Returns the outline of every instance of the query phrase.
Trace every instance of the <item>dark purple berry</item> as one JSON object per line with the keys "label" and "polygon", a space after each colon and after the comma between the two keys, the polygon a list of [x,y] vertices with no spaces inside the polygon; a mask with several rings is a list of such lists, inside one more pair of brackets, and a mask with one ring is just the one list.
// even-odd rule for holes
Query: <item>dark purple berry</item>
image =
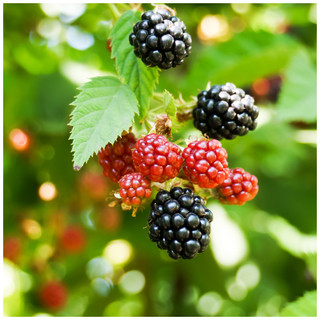
{"label": "dark purple berry", "polygon": [[159,191],[155,200],[152,201],[149,222],[149,236],[152,241],[157,243],[157,245],[160,249],[167,250],[169,256],[174,259],[192,259],[199,253],[204,252],[209,243],[210,223],[213,219],[212,211],[205,207],[205,201],[199,196],[195,196],[191,189],[178,187],[174,187],[169,192],[164,190]]}

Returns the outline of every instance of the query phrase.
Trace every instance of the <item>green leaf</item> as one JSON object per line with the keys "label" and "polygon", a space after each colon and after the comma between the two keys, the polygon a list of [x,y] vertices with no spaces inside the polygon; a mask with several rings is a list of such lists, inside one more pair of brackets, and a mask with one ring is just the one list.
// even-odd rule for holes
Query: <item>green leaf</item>
{"label": "green leaf", "polygon": [[166,90],[164,90],[163,96],[164,104],[164,108],[168,115],[174,117],[177,111],[176,106],[174,102],[174,99],[171,93]]}
{"label": "green leaf", "polygon": [[288,36],[283,34],[276,35],[261,31],[259,32],[247,31],[235,35],[232,39],[227,42],[218,45],[207,47],[202,50],[195,56],[195,52],[192,58],[193,63],[191,67],[191,71],[185,79],[184,87],[194,92],[196,88],[203,90],[206,86],[207,82],[210,81],[212,85],[217,84],[222,84],[226,82],[232,82],[239,86],[250,85],[255,79],[278,73],[285,67],[290,57],[297,47],[297,42]]}
{"label": "green leaf", "polygon": [[130,45],[129,40],[129,36],[133,29],[133,25],[140,19],[140,13],[129,10],[124,13],[117,21],[110,35],[112,42],[112,57],[115,58],[117,72],[122,80],[129,85],[136,96],[139,103],[139,109],[140,119],[144,118],[148,110],[150,97],[152,96],[153,90],[158,80],[159,74],[158,68],[151,68],[146,66],[140,59],[136,57],[133,51],[133,46]]}
{"label": "green leaf", "polygon": [[317,79],[316,68],[312,63],[311,59],[305,51],[298,51],[291,59],[284,73],[284,80],[277,105],[279,115],[280,119],[285,121],[300,120],[308,122],[315,122],[317,117],[316,108],[317,84]]}
{"label": "green leaf", "polygon": [[109,76],[107,77],[97,77],[92,79],[80,88],[81,91],[72,104],[76,107],[71,114],[72,118],[70,124],[73,128],[70,137],[73,141],[72,150],[74,153],[74,167],[79,168],[95,153],[96,153],[109,142],[113,143],[122,132],[130,127],[133,121],[135,113],[139,113],[135,96],[129,86],[120,82],[117,78]]}
{"label": "green leaf", "polygon": [[287,304],[287,306],[280,312],[280,316],[287,317],[315,317],[317,314],[317,294],[316,290],[310,292],[306,292],[303,297],[301,297],[295,301]]}

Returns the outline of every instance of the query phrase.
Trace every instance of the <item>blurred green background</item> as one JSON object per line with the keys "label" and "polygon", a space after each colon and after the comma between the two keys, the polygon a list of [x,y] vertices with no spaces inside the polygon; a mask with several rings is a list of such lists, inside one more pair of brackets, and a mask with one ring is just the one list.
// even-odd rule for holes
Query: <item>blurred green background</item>
{"label": "blurred green background", "polygon": [[[287,303],[316,288],[316,4],[170,4],[185,23],[193,39],[193,50],[183,65],[161,73],[157,91],[169,90],[177,98],[180,91],[185,101],[198,94],[210,80],[212,85],[233,82],[255,97],[256,103],[261,109],[258,127],[255,131],[231,141],[221,141],[229,155],[228,160],[231,168],[239,166],[258,177],[260,189],[256,198],[243,206],[223,206],[214,201],[208,203],[214,214],[212,240],[208,250],[191,261],[173,261],[148,239],[147,221],[148,207],[132,219],[130,212],[108,207],[106,197],[116,186],[105,179],[95,156],[78,172],[73,171],[68,122],[77,88],[91,77],[115,73],[114,63],[105,45],[113,22],[109,4],[4,4],[4,111],[3,118],[4,148],[3,159],[4,181],[4,314],[8,316],[229,316],[276,316]],[[189,121],[173,138],[184,138],[201,135]],[[58,283],[57,298],[47,298],[43,290],[45,283]],[[121,13],[128,9],[128,5],[118,3],[117,8]],[[55,309],[49,299],[62,302]]]}

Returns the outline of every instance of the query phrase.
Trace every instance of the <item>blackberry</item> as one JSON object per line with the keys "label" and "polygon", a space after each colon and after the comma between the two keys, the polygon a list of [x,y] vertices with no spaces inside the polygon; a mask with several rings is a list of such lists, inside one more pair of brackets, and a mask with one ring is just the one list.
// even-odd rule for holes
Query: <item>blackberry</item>
{"label": "blackberry", "polygon": [[132,153],[133,162],[137,171],[142,173],[146,178],[152,181],[161,182],[171,179],[177,176],[182,165],[183,160],[180,154],[181,152],[178,146],[168,141],[164,136],[151,133],[140,139],[136,142],[135,147]]}
{"label": "blackberry", "polygon": [[174,187],[170,191],[160,190],[151,204],[151,210],[149,220],[149,237],[153,242],[157,242],[157,246],[161,249],[166,250],[171,258],[176,259],[182,258],[185,259],[192,259],[199,253],[204,252],[209,243],[209,236],[211,229],[210,223],[213,219],[213,214],[205,205],[204,200],[199,196],[195,196],[193,192],[187,188]]}
{"label": "blackberry", "polygon": [[222,184],[217,187],[219,201],[224,204],[231,204],[242,205],[246,202],[251,200],[255,197],[258,192],[259,188],[258,183],[258,179],[253,175],[245,171],[241,168],[230,169],[230,173],[228,177]]}
{"label": "blackberry", "polygon": [[120,179],[119,184],[121,188],[119,192],[121,197],[123,198],[123,202],[129,205],[140,205],[141,201],[145,198],[149,198],[152,193],[150,186],[150,181],[143,177],[141,173],[135,173],[125,175]]}
{"label": "blackberry", "polygon": [[137,140],[136,139],[133,133],[123,135],[118,138],[114,144],[108,143],[105,147],[100,150],[98,154],[99,158],[99,162],[103,169],[103,174],[114,182],[118,182],[124,175],[129,174],[135,172],[132,156],[132,150],[134,147]]}
{"label": "blackberry", "polygon": [[141,17],[141,20],[134,25],[133,30],[129,37],[129,42],[134,48],[135,55],[141,59],[145,65],[152,67],[157,66],[162,69],[167,69],[174,67],[183,63],[185,58],[189,56],[191,49],[192,40],[190,35],[186,31],[186,26],[180,19],[175,16],[172,16],[170,12],[164,9],[158,9],[156,12],[151,10],[143,13]]}
{"label": "blackberry", "polygon": [[228,167],[227,156],[228,156],[226,151],[218,140],[213,139],[208,141],[194,141],[188,144],[188,146],[183,150],[182,156],[185,160],[183,164],[183,171],[188,180],[194,184],[198,184],[202,188],[213,188],[221,184],[228,176],[230,171]]}
{"label": "blackberry", "polygon": [[229,139],[233,139],[237,136],[242,136],[248,133],[249,130],[254,130],[257,125],[257,119],[259,112],[259,108],[254,103],[254,98],[247,94],[241,89],[236,87],[234,84],[228,82],[224,85],[213,85],[210,90],[205,90],[199,93],[198,98],[197,105],[193,110],[194,126],[210,138],[220,140],[224,138]]}

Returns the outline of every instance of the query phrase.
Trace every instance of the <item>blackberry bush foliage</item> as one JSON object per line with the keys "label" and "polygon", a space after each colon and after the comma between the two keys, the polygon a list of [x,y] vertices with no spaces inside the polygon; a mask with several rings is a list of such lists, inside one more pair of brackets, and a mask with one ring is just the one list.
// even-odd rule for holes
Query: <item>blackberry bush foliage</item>
{"label": "blackberry bush foliage", "polygon": [[257,119],[259,112],[258,107],[254,105],[254,99],[232,83],[227,82],[225,85],[214,85],[208,90],[201,91],[198,96],[197,106],[193,110],[194,126],[202,132],[203,134],[215,139],[220,140],[224,138],[229,139],[233,139],[237,136],[242,136],[247,134],[250,130],[254,130],[257,125]]}
{"label": "blackberry bush foliage", "polygon": [[210,223],[213,219],[213,214],[205,205],[204,201],[201,197],[197,196],[188,188],[173,187],[170,191],[160,190],[151,204],[151,210],[149,220],[149,236],[152,241],[156,242],[159,248],[167,251],[170,257],[174,259],[180,259],[178,258],[189,259],[194,258],[197,254],[205,251],[209,243],[209,236],[211,229]]}
{"label": "blackberry bush foliage", "polygon": [[129,37],[130,44],[134,47],[134,52],[137,57],[141,58],[144,64],[150,67],[154,67],[157,66],[162,69],[167,69],[174,67],[183,63],[185,58],[189,56],[191,49],[192,40],[190,35],[186,31],[186,26],[178,17],[172,16],[169,10],[161,9],[153,11],[152,10],[142,13],[141,20],[134,25],[133,30]]}
{"label": "blackberry bush foliage", "polygon": [[[74,168],[78,171],[90,157],[96,153],[106,179],[118,184],[105,196],[109,206],[121,205],[123,210],[132,210],[133,216],[151,204],[149,223],[149,237],[161,249],[166,250],[172,259],[192,259],[208,247],[213,214],[206,206],[205,200],[214,198],[222,203],[241,205],[254,198],[258,191],[257,178],[240,168],[230,170],[227,159],[228,155],[219,140],[223,138],[231,139],[255,129],[259,110],[254,104],[253,98],[230,82],[201,92],[196,99],[186,102],[180,97],[176,100],[169,91],[154,92],[154,88],[158,80],[160,69],[168,69],[180,65],[191,52],[191,37],[186,31],[186,25],[173,14],[170,8],[157,7],[143,13],[133,10],[128,10],[116,18],[111,31],[106,40],[118,75],[93,78],[80,88],[80,92],[73,103],[75,107],[71,115],[71,139],[73,140]],[[201,130],[205,137],[200,138],[196,137],[183,141],[183,123],[193,118],[196,128]],[[79,246],[78,239],[69,251],[80,251],[84,245]],[[179,141],[169,141],[174,133],[179,132],[181,137]]]}

